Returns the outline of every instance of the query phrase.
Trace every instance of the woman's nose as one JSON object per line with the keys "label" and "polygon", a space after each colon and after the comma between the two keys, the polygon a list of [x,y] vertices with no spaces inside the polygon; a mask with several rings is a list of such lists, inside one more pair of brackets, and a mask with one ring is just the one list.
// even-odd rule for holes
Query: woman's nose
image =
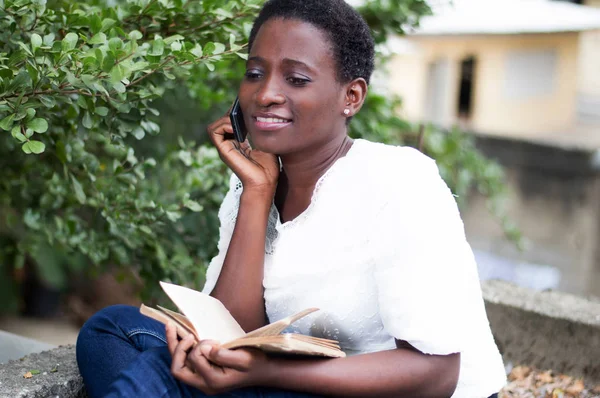
{"label": "woman's nose", "polygon": [[265,79],[263,84],[261,84],[256,94],[256,102],[262,107],[268,107],[274,105],[279,105],[285,103],[285,96],[282,91],[280,85],[272,78],[268,79]]}

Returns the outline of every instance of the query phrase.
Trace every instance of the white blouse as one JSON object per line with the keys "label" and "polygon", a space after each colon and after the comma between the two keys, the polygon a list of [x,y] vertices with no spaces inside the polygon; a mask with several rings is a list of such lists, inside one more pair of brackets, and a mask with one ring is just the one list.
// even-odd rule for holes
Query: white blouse
{"label": "white blouse", "polygon": [[[343,350],[350,355],[395,349],[395,339],[406,341],[425,354],[444,355],[461,352],[460,376],[454,398],[483,398],[499,391],[505,384],[505,372],[501,357],[492,336],[484,306],[475,260],[464,233],[464,229],[454,197],[440,176],[435,162],[415,149],[356,140],[346,156],[338,160],[318,181],[308,208],[294,220],[282,224],[276,207],[272,205],[269,217],[263,282],[267,315],[272,322],[310,307],[322,309],[291,326],[288,331],[338,340]],[[236,221],[242,187],[238,178],[233,174],[230,188],[218,213],[221,220],[219,253],[209,265],[204,292],[211,293],[219,276]]]}

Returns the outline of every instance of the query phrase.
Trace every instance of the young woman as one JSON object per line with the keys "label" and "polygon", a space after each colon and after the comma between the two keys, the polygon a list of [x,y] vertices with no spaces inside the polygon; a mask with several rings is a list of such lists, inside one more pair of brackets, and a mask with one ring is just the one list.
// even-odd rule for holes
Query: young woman
{"label": "young woman", "polygon": [[347,125],[364,103],[374,62],[373,41],[366,23],[344,0],[271,0],[266,3],[252,29],[246,75],[238,94],[252,142],[238,149],[230,138],[233,129],[227,116],[218,120],[207,129],[224,162],[233,170],[231,186],[219,213],[221,222],[219,252],[210,265],[204,291],[221,300],[244,329],[249,331],[308,307],[317,307],[322,310],[294,324],[291,331],[338,340],[348,357],[340,359],[273,358],[255,350],[225,350],[209,340],[193,347],[193,340],[178,340],[174,327],[166,327],[141,315],[136,308],[121,306],[107,308],[91,318],[81,331],[77,347],[78,364],[91,397],[203,397],[210,394],[222,397],[435,397],[486,398],[498,392],[505,382],[504,369],[486,317],[475,264],[453,196],[440,177],[435,162],[415,150],[348,138]]}

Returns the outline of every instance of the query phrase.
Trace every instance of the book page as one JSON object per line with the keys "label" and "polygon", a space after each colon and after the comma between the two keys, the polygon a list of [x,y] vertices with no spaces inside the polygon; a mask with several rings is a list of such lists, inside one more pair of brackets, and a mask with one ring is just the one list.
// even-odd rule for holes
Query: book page
{"label": "book page", "polygon": [[289,326],[298,320],[306,316],[319,310],[320,309],[314,308],[310,308],[293,315],[287,317],[268,325],[262,327],[246,334],[243,338],[256,337],[273,336],[279,334]]}
{"label": "book page", "polygon": [[344,358],[346,355],[340,348],[337,342],[329,340],[312,338],[313,337],[294,334],[281,334],[276,336],[254,337],[239,339],[230,343],[223,345],[224,348],[232,349],[244,347],[251,347],[260,349],[266,352],[285,354],[316,356],[335,358]]}
{"label": "book page", "polygon": [[[188,327],[186,323],[181,322],[181,320],[176,319],[167,314],[163,312],[150,307],[148,307],[143,304],[140,307],[140,313],[146,316],[154,319],[166,325],[171,322],[176,326],[178,337],[185,338],[189,334],[195,335],[195,332],[192,327]],[[180,317],[184,317],[180,315]]]}
{"label": "book page", "polygon": [[225,307],[220,301],[206,294],[181,286],[164,282],[160,282],[161,287],[173,302],[188,319],[195,328],[197,336],[201,339],[208,339],[226,343],[246,335],[244,331]]}

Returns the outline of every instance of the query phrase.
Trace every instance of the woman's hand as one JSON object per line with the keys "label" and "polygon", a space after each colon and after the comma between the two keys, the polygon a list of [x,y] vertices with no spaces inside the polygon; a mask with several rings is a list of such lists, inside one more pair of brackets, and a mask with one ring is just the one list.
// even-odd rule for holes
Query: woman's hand
{"label": "woman's hand", "polygon": [[216,147],[219,153],[221,158],[238,177],[241,181],[245,191],[254,191],[268,195],[270,201],[275,192],[279,175],[279,161],[275,155],[252,149],[247,140],[243,143],[239,143],[233,139],[229,139],[225,134],[233,136],[233,129],[228,114],[219,119],[207,128],[208,135]]}
{"label": "woman's hand", "polygon": [[222,393],[237,389],[258,385],[266,376],[266,367],[268,359],[262,351],[238,349],[234,351],[220,348],[217,342],[211,341],[203,341],[196,345],[192,334],[179,342],[175,327],[167,325],[167,343],[172,356],[171,372],[175,378],[210,395]]}

